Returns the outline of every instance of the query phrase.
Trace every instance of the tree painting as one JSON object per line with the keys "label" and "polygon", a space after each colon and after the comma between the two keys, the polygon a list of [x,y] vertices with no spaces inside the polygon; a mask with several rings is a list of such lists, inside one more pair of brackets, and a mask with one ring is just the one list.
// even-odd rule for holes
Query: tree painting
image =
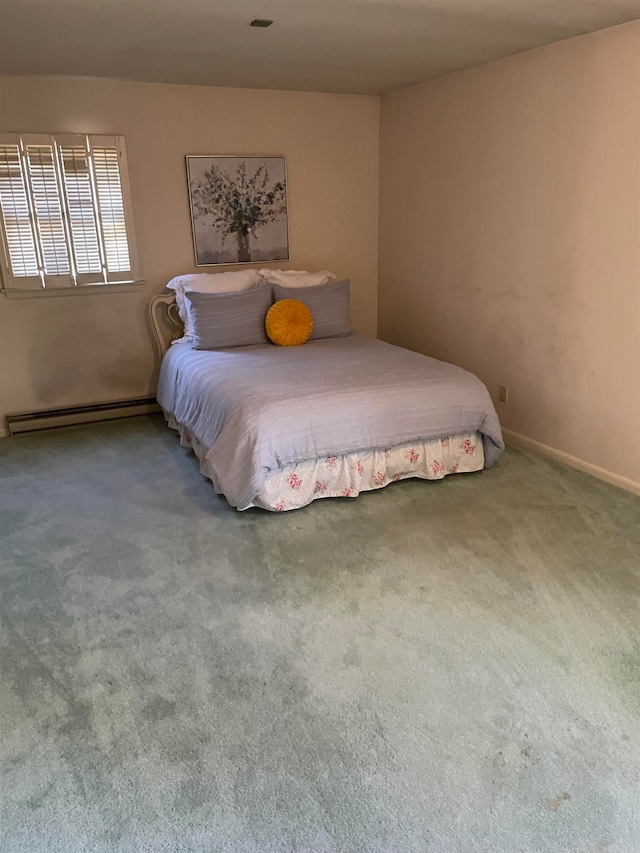
{"label": "tree painting", "polygon": [[284,158],[232,157],[187,157],[197,264],[244,263],[255,261],[284,259],[288,257],[286,190],[284,174]]}

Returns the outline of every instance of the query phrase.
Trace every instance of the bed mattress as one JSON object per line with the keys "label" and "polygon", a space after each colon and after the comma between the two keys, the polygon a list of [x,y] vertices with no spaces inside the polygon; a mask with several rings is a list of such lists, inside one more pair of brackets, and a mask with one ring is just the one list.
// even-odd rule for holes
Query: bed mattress
{"label": "bed mattress", "polygon": [[[462,369],[380,341],[354,336],[310,342],[303,347],[286,348],[263,345],[212,351],[196,351],[187,344],[172,345],[162,362],[157,398],[171,424],[180,429],[183,440],[191,444],[200,459],[203,471],[232,505],[242,509],[257,505],[270,509],[287,509],[307,503],[310,489],[315,497],[380,487],[390,480],[410,476],[438,477],[460,469],[460,460],[445,458],[446,441],[471,442],[475,449],[464,457],[469,464],[489,467],[504,448],[498,418],[487,390],[478,378]],[[391,465],[380,464],[397,448],[403,458],[413,450],[425,467],[399,471],[395,455]],[[302,482],[289,490],[299,496],[285,501],[281,484],[294,473]],[[340,460],[341,477],[330,479],[328,460]],[[360,464],[368,476],[353,480]]]}

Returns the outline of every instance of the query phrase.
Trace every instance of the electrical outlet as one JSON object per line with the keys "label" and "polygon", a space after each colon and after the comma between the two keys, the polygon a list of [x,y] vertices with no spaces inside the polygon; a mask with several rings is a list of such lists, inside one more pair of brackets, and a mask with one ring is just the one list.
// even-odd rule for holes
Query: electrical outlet
{"label": "electrical outlet", "polygon": [[508,401],[509,390],[508,387],[503,385],[499,387],[499,400],[504,403],[507,403]]}

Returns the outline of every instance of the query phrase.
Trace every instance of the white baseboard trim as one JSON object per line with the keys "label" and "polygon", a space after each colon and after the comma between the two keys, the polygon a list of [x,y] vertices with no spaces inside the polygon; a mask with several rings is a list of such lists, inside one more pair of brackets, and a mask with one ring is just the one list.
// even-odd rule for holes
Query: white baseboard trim
{"label": "white baseboard trim", "polygon": [[538,452],[617,487],[640,496],[640,483],[609,471],[598,466],[525,436],[507,429],[502,429],[503,434],[506,440]]}

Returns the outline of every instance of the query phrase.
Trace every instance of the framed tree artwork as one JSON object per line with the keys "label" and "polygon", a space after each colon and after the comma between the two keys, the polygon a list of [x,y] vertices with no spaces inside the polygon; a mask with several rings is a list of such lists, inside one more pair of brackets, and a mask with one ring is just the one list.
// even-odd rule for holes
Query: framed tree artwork
{"label": "framed tree artwork", "polygon": [[285,161],[281,156],[189,156],[186,159],[194,248],[197,266],[289,260],[289,251]]}

